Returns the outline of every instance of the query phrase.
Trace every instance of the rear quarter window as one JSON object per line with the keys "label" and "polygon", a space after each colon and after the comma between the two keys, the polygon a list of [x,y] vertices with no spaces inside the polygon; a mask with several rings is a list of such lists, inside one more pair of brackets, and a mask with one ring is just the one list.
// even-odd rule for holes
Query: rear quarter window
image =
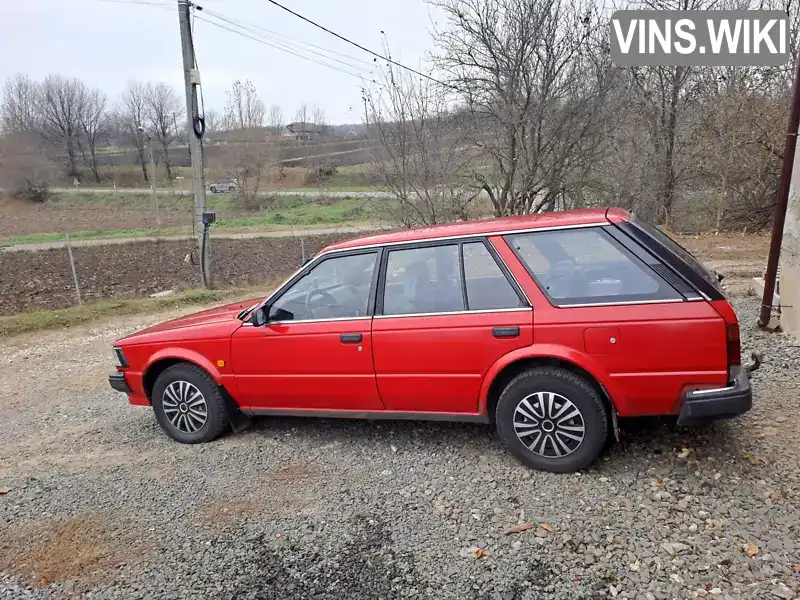
{"label": "rear quarter window", "polygon": [[632,255],[600,227],[546,231],[509,235],[505,239],[551,302],[558,306],[611,303],[681,300],[682,296],[636,257]]}
{"label": "rear quarter window", "polygon": [[653,238],[698,274],[711,286],[721,294],[725,294],[721,284],[715,273],[696,258],[688,250],[657,227],[637,217],[634,217],[630,222]]}

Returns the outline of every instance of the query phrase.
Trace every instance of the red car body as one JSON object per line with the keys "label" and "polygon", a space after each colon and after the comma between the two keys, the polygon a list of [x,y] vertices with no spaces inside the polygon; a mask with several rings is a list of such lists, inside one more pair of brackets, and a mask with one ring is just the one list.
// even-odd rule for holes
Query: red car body
{"label": "red car body", "polygon": [[[155,382],[168,367],[183,362],[198,366],[225,392],[229,408],[250,415],[292,415],[492,421],[501,392],[513,377],[535,366],[555,367],[577,374],[600,392],[612,416],[677,415],[687,424],[699,419],[735,416],[750,408],[750,387],[740,365],[737,317],[719,288],[679,250],[663,245],[622,210],[597,209],[487,220],[379,234],[328,246],[266,300],[222,306],[170,321],[123,338],[114,345],[120,359],[111,386],[128,393],[131,404],[150,406]],[[517,306],[498,309],[379,314],[388,297],[386,251],[448,243],[458,247],[459,256],[473,250],[493,257],[520,298]],[[523,258],[524,235],[588,232],[616,251],[625,252],[653,280],[669,291],[664,299],[607,301],[562,303],[552,297],[555,287],[572,288],[569,278],[536,274],[530,263],[539,258]],[[372,278],[369,309],[352,318],[252,321],[256,310],[270,310],[270,304],[323,259],[361,251],[378,252]],[[608,290],[621,290],[626,276],[606,275],[621,266],[610,261],[594,273],[593,256],[579,254],[570,267],[573,279],[583,272],[582,288],[599,297]],[[414,291],[412,283],[396,284],[398,302]],[[313,287],[303,300],[327,295]],[[413,265],[393,270],[401,279]],[[483,294],[502,281],[495,276]],[[556,248],[570,248],[569,235]],[[465,276],[463,258],[461,281],[480,281]],[[244,316],[240,313],[254,303],[259,305]],[[529,244],[528,257],[540,254]]]}

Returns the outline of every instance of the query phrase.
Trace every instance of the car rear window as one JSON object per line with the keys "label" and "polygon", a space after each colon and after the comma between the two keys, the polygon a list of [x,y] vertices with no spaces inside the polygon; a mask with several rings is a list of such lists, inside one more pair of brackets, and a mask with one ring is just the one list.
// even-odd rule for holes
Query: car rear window
{"label": "car rear window", "polygon": [[661,230],[640,218],[634,216],[630,221],[655,239],[666,248],[700,275],[720,293],[724,293],[718,277],[707,267],[694,257],[691,253]]}
{"label": "car rear window", "polygon": [[680,295],[637,258],[629,253],[615,240],[599,227],[533,232],[506,236],[507,241],[541,288],[554,304],[561,306],[584,304],[638,302],[683,299]]}

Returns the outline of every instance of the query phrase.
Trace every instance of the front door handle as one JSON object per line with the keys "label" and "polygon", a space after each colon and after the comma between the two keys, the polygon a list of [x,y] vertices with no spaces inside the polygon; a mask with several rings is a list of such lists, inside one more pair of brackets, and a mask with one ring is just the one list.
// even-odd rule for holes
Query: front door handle
{"label": "front door handle", "polygon": [[519,326],[508,326],[506,327],[493,327],[492,331],[494,338],[512,338],[519,337],[520,333],[520,329]]}
{"label": "front door handle", "polygon": [[363,337],[361,333],[341,333],[340,336],[340,342],[345,343],[358,343],[362,342],[362,337]]}

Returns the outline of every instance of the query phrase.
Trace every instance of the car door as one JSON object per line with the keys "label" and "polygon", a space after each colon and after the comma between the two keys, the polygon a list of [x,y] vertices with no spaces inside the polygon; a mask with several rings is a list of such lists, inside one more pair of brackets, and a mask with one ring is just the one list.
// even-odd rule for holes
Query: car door
{"label": "car door", "polygon": [[236,331],[232,339],[231,359],[235,372],[236,398],[240,405],[249,409],[322,410],[347,410],[370,411],[383,409],[376,385],[372,353],[370,325],[373,311],[379,251],[370,250],[336,254],[311,263],[282,289],[263,309],[268,321],[260,326],[246,324]]}
{"label": "car door", "polygon": [[429,412],[468,414],[477,413],[480,389],[485,374],[496,360],[514,349],[532,344],[532,311],[522,292],[497,260],[494,250],[482,239],[419,244],[387,248],[384,252],[372,336],[376,376],[381,397],[387,410],[418,413]]}

